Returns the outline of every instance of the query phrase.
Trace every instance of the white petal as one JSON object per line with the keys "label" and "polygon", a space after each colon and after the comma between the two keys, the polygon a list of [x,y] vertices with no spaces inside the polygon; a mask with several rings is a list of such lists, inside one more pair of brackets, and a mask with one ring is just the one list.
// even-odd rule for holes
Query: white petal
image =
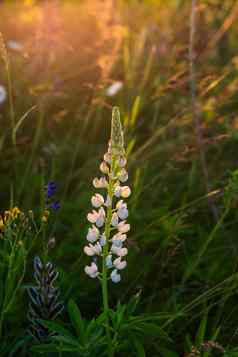
{"label": "white petal", "polygon": [[106,244],[106,238],[105,234],[102,234],[100,237],[100,238],[99,242],[102,247]]}
{"label": "white petal", "polygon": [[120,232],[119,232],[112,237],[112,242],[116,241],[114,242],[119,241],[124,242],[127,238],[126,234],[124,234]]}
{"label": "white petal", "polygon": [[107,163],[111,164],[112,160],[112,157],[110,153],[108,151],[104,156],[105,163],[106,161]]}
{"label": "white petal", "polygon": [[118,199],[121,195],[121,186],[117,185],[114,189],[114,194]]}
{"label": "white petal", "polygon": [[124,169],[123,169],[119,172],[118,177],[120,181],[121,182],[123,183],[127,181],[128,179],[128,174],[126,170]]}
{"label": "white petal", "polygon": [[94,178],[93,183],[94,187],[97,188],[106,188],[108,184],[108,183],[105,177],[103,177],[99,179],[98,178]]}
{"label": "white petal", "polygon": [[128,209],[126,208],[122,208],[118,210],[117,213],[119,218],[123,220],[127,218],[128,216]]}
{"label": "white petal", "polygon": [[119,221],[117,213],[113,213],[111,223],[112,226],[115,227],[117,226]]}
{"label": "white petal", "polygon": [[124,167],[125,166],[127,161],[125,157],[123,156],[121,156],[118,161],[118,165],[121,167]]}
{"label": "white petal", "polygon": [[123,221],[119,223],[117,227],[118,231],[121,233],[127,233],[130,229],[130,225],[125,223],[125,221]]}
{"label": "white petal", "polygon": [[116,269],[121,270],[125,268],[127,264],[127,262],[125,261],[121,261],[121,257],[118,257],[118,258],[114,260],[113,265],[114,265]]}
{"label": "white petal", "polygon": [[89,246],[85,246],[84,249],[85,254],[89,256],[94,256],[95,254],[95,252],[93,248]]}
{"label": "white petal", "polygon": [[94,226],[91,228],[89,228],[88,233],[86,238],[89,242],[93,243],[98,239],[99,235],[99,230]]}
{"label": "white petal", "polygon": [[103,196],[99,194],[95,194],[92,198],[91,201],[92,205],[96,208],[98,208],[102,206],[104,204],[104,200]]}
{"label": "white petal", "polygon": [[100,255],[102,251],[102,248],[99,242],[97,242],[95,246],[94,244],[94,248],[93,246],[95,253],[95,254]]}
{"label": "white petal", "polygon": [[91,266],[86,266],[84,270],[86,271],[84,272],[92,278],[96,278],[98,275],[99,274],[97,265],[93,262],[92,264],[91,262]]}
{"label": "white petal", "polygon": [[118,251],[117,255],[118,253],[118,256],[122,257],[127,255],[128,253],[128,249],[126,248],[122,248]]}
{"label": "white petal", "polygon": [[111,278],[112,282],[116,283],[120,282],[121,278],[120,273],[119,275],[116,269],[114,269],[111,274]]}
{"label": "white petal", "polygon": [[87,218],[90,223],[95,223],[97,219],[98,215],[96,211],[95,210],[91,213],[88,213]]}
{"label": "white petal", "polygon": [[121,188],[121,196],[124,198],[128,198],[130,196],[131,192],[130,188],[128,186],[124,186],[122,187]]}
{"label": "white petal", "polygon": [[104,161],[103,161],[100,166],[100,170],[105,174],[108,174],[109,172],[109,168],[106,162]]}
{"label": "white petal", "polygon": [[111,206],[112,202],[111,197],[110,199],[109,195],[107,195],[107,198],[105,202],[105,206],[107,207]]}
{"label": "white petal", "polygon": [[106,258],[105,265],[106,263],[107,268],[111,268],[113,266],[112,261],[112,255],[108,255]]}

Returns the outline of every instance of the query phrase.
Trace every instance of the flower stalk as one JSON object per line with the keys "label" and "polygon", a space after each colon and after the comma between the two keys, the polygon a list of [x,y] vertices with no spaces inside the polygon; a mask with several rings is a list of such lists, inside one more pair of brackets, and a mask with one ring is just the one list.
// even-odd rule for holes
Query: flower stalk
{"label": "flower stalk", "polygon": [[[124,145],[124,139],[119,110],[117,107],[113,107],[112,116],[111,137],[109,142],[108,149],[100,166],[100,169],[104,176],[100,178],[94,178],[93,184],[96,189],[102,189],[106,190],[106,195],[94,194],[91,200],[92,205],[95,209],[87,215],[88,221],[93,225],[88,229],[87,240],[90,244],[84,247],[84,252],[93,258],[91,265],[85,267],[86,274],[93,278],[99,278],[102,288],[103,306],[106,322],[106,332],[108,340],[108,356],[112,357],[114,354],[110,330],[110,325],[108,295],[108,281],[110,278],[113,283],[119,283],[121,280],[121,271],[126,267],[127,263],[123,258],[127,255],[128,251],[123,245],[127,238],[126,234],[130,229],[130,225],[125,222],[128,216],[127,204],[122,200],[129,197],[131,192],[130,188],[121,184],[126,182],[129,177],[125,168],[126,160]],[[99,258],[101,258],[101,272],[98,263]]]}

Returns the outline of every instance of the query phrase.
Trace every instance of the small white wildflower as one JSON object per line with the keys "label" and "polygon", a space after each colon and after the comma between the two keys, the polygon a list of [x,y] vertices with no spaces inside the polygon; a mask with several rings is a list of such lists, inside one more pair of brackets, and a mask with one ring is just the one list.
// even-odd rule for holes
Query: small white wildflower
{"label": "small white wildflower", "polygon": [[121,233],[127,233],[130,229],[130,224],[125,223],[125,221],[123,221],[119,223],[117,227],[118,231]]}
{"label": "small white wildflower", "polygon": [[126,261],[121,261],[121,257],[119,257],[115,259],[113,263],[113,265],[114,265],[116,269],[121,270],[122,270],[126,267],[127,263]]}
{"label": "small white wildflower", "polygon": [[105,260],[105,265],[106,263],[107,268],[112,268],[113,267],[112,260],[112,255],[108,255]]}
{"label": "small white wildflower", "polygon": [[105,234],[102,234],[100,237],[99,242],[102,247],[106,244],[106,238]]}
{"label": "small white wildflower", "polygon": [[121,186],[121,190],[120,194],[122,196],[120,197],[127,198],[130,196],[131,192],[130,188],[127,186],[123,186],[122,188]]}
{"label": "small white wildflower", "polygon": [[109,86],[106,90],[106,95],[110,97],[115,95],[122,89],[123,85],[124,84],[120,81],[117,81],[115,82]]}
{"label": "small white wildflower", "polygon": [[102,178],[97,179],[99,178],[94,178],[93,183],[94,187],[97,188],[107,188],[108,184],[108,183],[105,177],[100,177]]}
{"label": "small white wildflower", "polygon": [[98,228],[93,225],[93,227],[91,228],[89,228],[88,233],[86,238],[90,243],[94,243],[99,237],[99,232]]}
{"label": "small white wildflower", "polygon": [[92,262],[90,266],[86,266],[85,269],[85,273],[91,277],[92,278],[96,278],[99,274],[97,265],[93,262]]}
{"label": "small white wildflower", "polygon": [[91,200],[92,205],[96,208],[98,208],[104,204],[104,200],[103,196],[97,193],[97,194],[94,195]]}
{"label": "small white wildflower", "polygon": [[128,175],[127,171],[123,168],[119,173],[118,176],[118,180],[119,178],[120,182],[124,183],[125,182],[128,180]]}
{"label": "small white wildflower", "polygon": [[0,85],[0,104],[4,103],[5,99],[6,101],[7,96],[7,92],[4,86]]}
{"label": "small white wildflower", "polygon": [[9,40],[7,43],[8,48],[9,48],[16,51],[20,52],[23,51],[24,47],[20,42],[13,40]]}
{"label": "small white wildflower", "polygon": [[100,166],[101,173],[102,171],[104,174],[108,174],[109,172],[109,167],[107,165],[105,161],[103,161]]}
{"label": "small white wildflower", "polygon": [[115,227],[118,225],[119,219],[117,213],[115,213],[117,212],[113,213],[111,223],[112,226]]}
{"label": "small white wildflower", "polygon": [[121,277],[119,273],[118,275],[117,269],[114,269],[111,273],[111,278],[112,282],[117,283],[121,281]]}

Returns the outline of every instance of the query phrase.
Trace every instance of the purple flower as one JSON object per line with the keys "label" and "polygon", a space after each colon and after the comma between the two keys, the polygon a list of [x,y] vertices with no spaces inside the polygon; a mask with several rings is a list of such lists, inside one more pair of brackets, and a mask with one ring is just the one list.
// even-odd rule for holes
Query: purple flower
{"label": "purple flower", "polygon": [[48,183],[46,187],[46,200],[48,200],[53,196],[55,195],[57,188],[56,183],[52,181]]}
{"label": "purple flower", "polygon": [[50,208],[55,211],[59,210],[61,206],[60,205],[59,201],[55,201],[57,202],[53,202],[49,205],[49,209]]}
{"label": "purple flower", "polygon": [[60,205],[59,201],[54,201],[53,196],[56,194],[57,190],[57,186],[55,182],[53,181],[51,181],[46,185],[45,190],[45,204],[47,209],[51,209],[55,211],[59,210],[60,209]]}

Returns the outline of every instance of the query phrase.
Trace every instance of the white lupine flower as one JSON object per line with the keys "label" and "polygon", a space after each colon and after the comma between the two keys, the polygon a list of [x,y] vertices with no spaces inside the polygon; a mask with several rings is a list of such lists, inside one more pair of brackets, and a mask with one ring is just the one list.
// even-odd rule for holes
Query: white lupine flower
{"label": "white lupine flower", "polygon": [[110,97],[115,95],[122,89],[123,85],[124,84],[120,81],[117,81],[115,82],[108,87],[106,91],[106,95]]}
{"label": "white lupine flower", "polygon": [[105,260],[105,265],[106,263],[107,268],[112,268],[113,267],[112,260],[112,255],[108,255]]}
{"label": "white lupine flower", "polygon": [[119,273],[118,275],[117,269],[114,269],[111,273],[111,278],[112,282],[117,283],[121,281],[121,277]]}
{"label": "white lupine flower", "polygon": [[99,231],[97,227],[93,225],[90,229],[89,227],[88,233],[86,238],[90,243],[94,243],[99,237]]}
{"label": "white lupine flower", "polygon": [[123,221],[119,223],[117,227],[118,231],[121,233],[127,233],[130,229],[130,224],[125,223],[125,221]]}
{"label": "white lupine flower", "polygon": [[124,243],[120,240],[114,240],[113,243],[115,247],[121,248],[123,244]]}
{"label": "white lupine flower", "polygon": [[106,238],[105,234],[102,234],[100,237],[99,242],[102,247],[106,244]]}
{"label": "white lupine flower", "polygon": [[98,212],[94,210],[93,211],[93,212],[88,214],[87,217],[88,221],[92,223],[95,223],[97,227],[101,228],[104,224],[105,218],[105,212],[103,208],[101,207]]}
{"label": "white lupine flower", "polygon": [[117,209],[117,214],[120,219],[124,220],[128,217],[128,213],[127,204],[125,203],[121,200],[117,203],[116,207]]}
{"label": "white lupine flower", "polygon": [[106,162],[104,161],[103,161],[100,166],[101,173],[102,171],[104,174],[108,174],[109,172],[109,168]]}
{"label": "white lupine flower", "polygon": [[99,242],[97,242],[94,246],[95,253],[96,255],[100,255],[102,252],[102,248]]}
{"label": "white lupine flower", "polygon": [[113,262],[113,266],[114,265],[116,269],[121,270],[122,270],[126,267],[127,263],[126,261],[121,261],[121,257],[116,258]]}
{"label": "white lupine flower", "polygon": [[93,180],[93,184],[95,188],[107,188],[108,184],[108,183],[105,177],[101,177],[100,179],[96,178]]}
{"label": "white lupine flower", "polygon": [[125,166],[127,162],[126,158],[123,156],[121,156],[118,160],[118,164],[120,168],[121,166],[121,168]]}
{"label": "white lupine flower", "polygon": [[90,223],[96,223],[97,218],[98,216],[98,212],[94,210],[93,211],[92,213],[88,213],[87,218]]}
{"label": "white lupine flower", "polygon": [[105,212],[104,208],[101,207],[98,212],[98,216],[96,222],[96,226],[100,228],[101,227],[104,225],[105,219]]}
{"label": "white lupine flower", "polygon": [[111,247],[111,252],[116,255],[120,257],[126,256],[128,253],[128,249],[126,248],[122,248],[118,247],[113,243]]}
{"label": "white lupine flower", "polygon": [[118,199],[121,195],[121,186],[120,185],[116,185],[114,188],[114,194]]}
{"label": "white lupine flower", "polygon": [[104,200],[103,196],[97,193],[98,194],[96,194],[92,197],[91,202],[93,206],[93,207],[98,208],[100,207],[104,204]]}
{"label": "white lupine flower", "polygon": [[128,179],[128,174],[127,172],[124,168],[119,172],[118,177],[119,181],[123,183],[127,181]]}
{"label": "white lupine flower", "polygon": [[4,86],[0,85],[0,104],[4,103],[4,102],[7,98],[7,92]]}
{"label": "white lupine flower", "polygon": [[95,245],[92,245],[90,242],[89,246],[85,246],[84,249],[85,254],[89,256],[100,255],[102,251],[102,248],[98,241]]}
{"label": "white lupine flower", "polygon": [[112,237],[112,242],[116,242],[118,241],[123,242],[125,241],[127,237],[126,234],[124,234],[120,232],[119,232]]}
{"label": "white lupine flower", "polygon": [[130,188],[128,186],[125,186],[121,187],[121,194],[120,192],[121,196],[121,197],[126,198],[128,198],[130,196],[131,192]]}
{"label": "white lupine flower", "polygon": [[95,255],[95,251],[93,246],[92,245],[90,246],[85,246],[84,249],[85,254],[89,256],[94,256]]}
{"label": "white lupine flower", "polygon": [[97,265],[93,262],[92,261],[91,266],[86,266],[85,269],[85,273],[91,277],[92,278],[96,278],[99,274]]}
{"label": "white lupine flower", "polygon": [[118,225],[119,221],[119,219],[117,213],[113,213],[111,223],[112,226],[115,227]]}
{"label": "white lupine flower", "polygon": [[[91,199],[92,206],[98,210],[93,209],[92,212],[88,213],[87,217],[92,226],[88,231],[87,236],[88,245],[84,247],[84,252],[89,256],[93,257],[93,263],[89,266],[85,266],[85,272],[93,278],[98,276],[105,282],[108,278],[108,274],[110,274],[111,280],[116,283],[120,282],[121,278],[120,271],[126,267],[127,262],[121,259],[128,254],[128,249],[122,245],[127,239],[126,233],[130,230],[130,226],[126,221],[128,214],[127,204],[121,198],[126,198],[130,196],[131,191],[128,186],[120,186],[128,180],[128,174],[125,168],[126,162],[123,131],[120,120],[118,109],[113,109],[111,139],[108,146],[108,151],[104,156],[104,160],[100,165],[100,169],[104,176],[99,178],[94,178],[93,182],[94,188],[104,188],[106,192],[106,196],[95,193]],[[98,256],[102,256],[102,265],[103,269],[100,274],[95,260]],[[116,228],[116,234],[112,233]],[[109,268],[113,270],[108,273]]]}
{"label": "white lupine flower", "polygon": [[111,164],[112,160],[112,156],[108,151],[105,155],[104,153],[104,159],[106,163]]}

